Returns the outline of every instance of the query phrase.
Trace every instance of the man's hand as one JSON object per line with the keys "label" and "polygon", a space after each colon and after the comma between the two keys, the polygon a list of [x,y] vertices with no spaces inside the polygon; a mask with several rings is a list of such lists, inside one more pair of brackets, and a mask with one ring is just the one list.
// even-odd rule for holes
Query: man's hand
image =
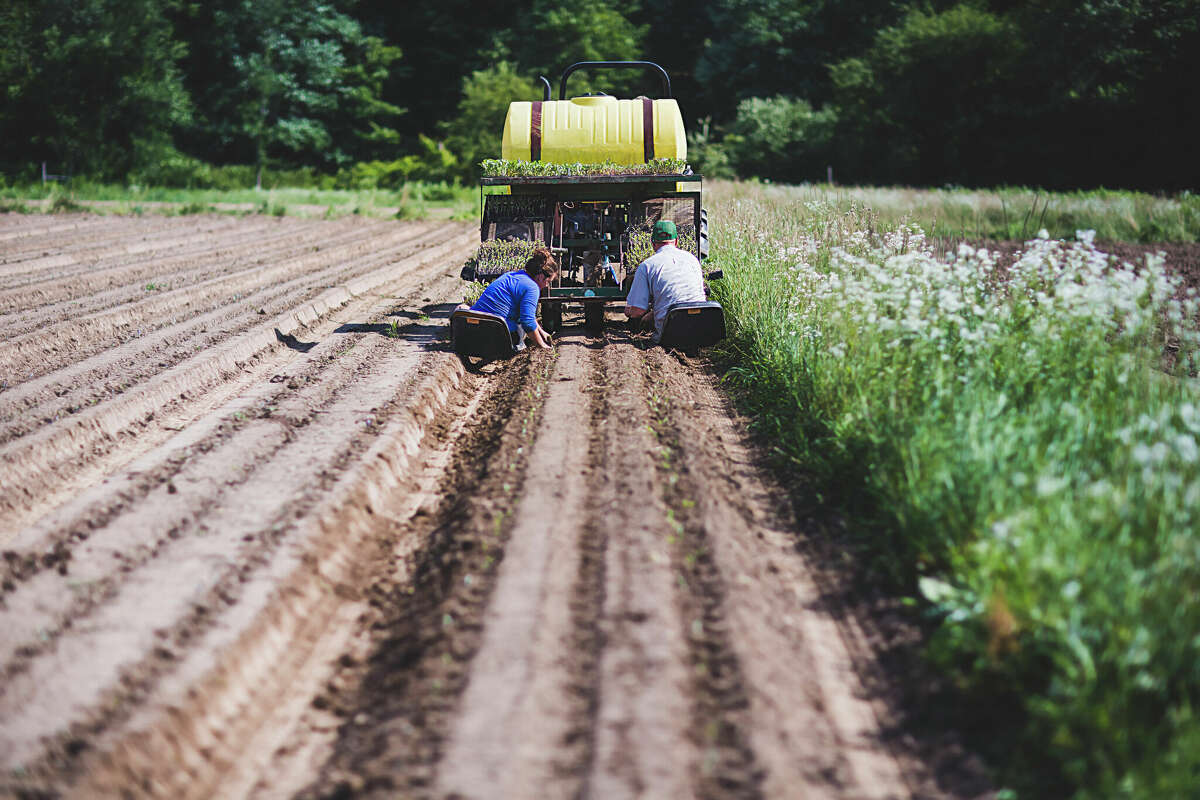
{"label": "man's hand", "polygon": [[544,349],[550,349],[552,345],[552,340],[550,334],[539,325],[532,334],[532,337],[539,348]]}

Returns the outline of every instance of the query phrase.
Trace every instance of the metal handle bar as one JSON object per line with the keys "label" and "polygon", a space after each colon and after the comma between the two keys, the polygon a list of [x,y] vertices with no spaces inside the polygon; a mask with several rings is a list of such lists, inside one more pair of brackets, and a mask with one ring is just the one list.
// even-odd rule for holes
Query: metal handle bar
{"label": "metal handle bar", "polygon": [[560,80],[560,100],[567,99],[566,89],[568,78],[575,70],[586,68],[617,68],[640,67],[659,73],[663,81],[664,91],[663,98],[671,98],[670,78],[664,68],[654,62],[644,61],[586,61],[573,63],[563,73]]}

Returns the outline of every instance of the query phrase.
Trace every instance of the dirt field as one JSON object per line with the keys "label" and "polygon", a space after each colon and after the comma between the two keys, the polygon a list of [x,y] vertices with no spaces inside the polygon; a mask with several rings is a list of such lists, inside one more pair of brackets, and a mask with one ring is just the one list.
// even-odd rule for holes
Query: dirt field
{"label": "dirt field", "polygon": [[568,326],[555,349],[469,373],[448,350],[446,316],[462,293],[458,269],[478,238],[471,223],[211,217],[0,216],[0,795],[21,797],[824,798],[985,797],[990,793],[945,764],[965,756],[929,751],[900,725],[865,623],[830,599],[829,577],[813,567],[779,490],[765,476],[745,432],[703,363],[648,347],[614,324],[599,336]]}

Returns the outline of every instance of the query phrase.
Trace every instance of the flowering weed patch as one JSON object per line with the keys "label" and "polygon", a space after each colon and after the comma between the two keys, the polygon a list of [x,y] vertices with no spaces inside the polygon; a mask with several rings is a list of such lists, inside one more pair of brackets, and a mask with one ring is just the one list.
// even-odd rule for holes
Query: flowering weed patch
{"label": "flowering weed patch", "polygon": [[1200,628],[1200,387],[1195,380],[1200,346],[1195,295],[1182,292],[1157,258],[1135,267],[1112,262],[1084,233],[1074,242],[1034,238],[1022,256],[1002,271],[987,251],[963,247],[947,258],[937,258],[915,225],[884,225],[862,206],[735,199],[715,207],[713,260],[726,277],[718,290],[730,327],[731,374],[786,459],[804,469],[831,501],[873,510],[869,521],[857,516],[864,548],[899,590],[910,590],[938,624],[928,652],[962,688],[1016,705],[1019,725],[995,743],[1003,775],[1024,797],[1156,797],[1188,795],[1200,770]]}

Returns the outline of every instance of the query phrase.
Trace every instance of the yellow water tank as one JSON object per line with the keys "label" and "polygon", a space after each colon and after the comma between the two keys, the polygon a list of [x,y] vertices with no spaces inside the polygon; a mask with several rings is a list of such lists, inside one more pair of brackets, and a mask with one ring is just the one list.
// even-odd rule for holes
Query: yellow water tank
{"label": "yellow water tank", "polygon": [[[594,163],[610,161],[620,164],[641,164],[653,158],[686,159],[687,147],[682,117],[676,100],[640,98],[629,100],[606,96],[589,96],[556,101],[512,102],[505,121],[502,144],[502,158],[506,160],[526,160],[559,163]],[[644,132],[648,130],[653,131],[648,140]]]}

